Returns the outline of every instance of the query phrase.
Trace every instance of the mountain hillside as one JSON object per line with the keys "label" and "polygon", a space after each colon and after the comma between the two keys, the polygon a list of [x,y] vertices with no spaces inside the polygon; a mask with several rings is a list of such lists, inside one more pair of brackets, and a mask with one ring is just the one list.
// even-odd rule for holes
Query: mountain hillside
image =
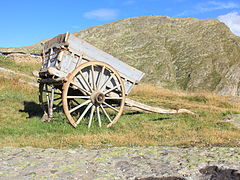
{"label": "mountain hillside", "polygon": [[21,52],[34,54],[35,53],[41,53],[42,46],[41,44],[47,40],[49,40],[47,39],[45,40],[41,40],[41,41],[29,46],[19,47],[10,47],[6,48],[4,47],[0,47],[0,52]]}
{"label": "mountain hillside", "polygon": [[[152,83],[166,87],[180,88],[192,90],[198,90],[215,91],[223,95],[240,95],[240,38],[232,34],[227,26],[216,19],[171,18],[159,16],[147,16],[143,17],[137,17],[125,19],[107,24],[93,27],[74,33],[79,37],[87,41],[97,47],[117,57],[128,64],[137,68],[146,73],[143,81]],[[37,46],[30,47],[36,51]]]}

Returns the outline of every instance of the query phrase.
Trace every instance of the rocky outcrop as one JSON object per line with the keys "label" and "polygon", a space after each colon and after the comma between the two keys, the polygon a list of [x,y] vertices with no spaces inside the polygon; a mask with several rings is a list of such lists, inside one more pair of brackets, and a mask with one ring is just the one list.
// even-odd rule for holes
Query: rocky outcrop
{"label": "rocky outcrop", "polygon": [[214,147],[208,147],[202,148],[196,147],[188,148],[166,147],[128,147],[130,148],[119,147],[104,149],[86,149],[82,148],[74,149],[45,149],[28,147],[24,148],[6,148],[0,149],[0,179],[85,179],[118,180],[122,179],[131,180],[197,180],[207,180],[212,179],[225,180],[239,180],[240,174],[239,170],[240,148]]}

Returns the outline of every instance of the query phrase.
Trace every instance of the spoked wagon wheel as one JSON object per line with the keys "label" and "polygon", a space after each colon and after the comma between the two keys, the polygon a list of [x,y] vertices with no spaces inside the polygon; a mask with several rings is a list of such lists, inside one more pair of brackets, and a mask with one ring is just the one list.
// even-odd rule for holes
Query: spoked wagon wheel
{"label": "spoked wagon wheel", "polygon": [[116,70],[109,65],[105,63],[96,61],[92,61],[82,64],[73,71],[67,78],[67,82],[64,83],[63,88],[63,108],[66,115],[70,123],[75,127],[79,124],[88,124],[89,129],[93,123],[97,123],[100,127],[103,125],[111,126],[118,121],[122,113],[124,107],[125,99],[125,91],[123,83],[120,76]]}
{"label": "spoked wagon wheel", "polygon": [[55,110],[62,110],[62,91],[55,87],[56,86],[40,83],[39,86],[39,101],[42,108],[44,112],[44,115],[42,119],[44,121],[50,121],[52,117],[54,109]]}

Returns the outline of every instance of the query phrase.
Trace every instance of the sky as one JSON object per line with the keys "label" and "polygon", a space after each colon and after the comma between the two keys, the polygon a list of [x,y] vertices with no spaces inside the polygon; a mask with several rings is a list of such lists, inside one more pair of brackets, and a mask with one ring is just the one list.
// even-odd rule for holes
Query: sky
{"label": "sky", "polygon": [[49,38],[68,31],[72,33],[92,26],[105,24],[114,21],[131,17],[153,15],[167,16],[175,18],[189,18],[209,19],[213,18],[218,19],[229,27],[234,34],[240,36],[240,0],[174,0],[0,0],[0,15],[1,19],[0,24],[0,47],[16,47],[32,45],[43,39]]}

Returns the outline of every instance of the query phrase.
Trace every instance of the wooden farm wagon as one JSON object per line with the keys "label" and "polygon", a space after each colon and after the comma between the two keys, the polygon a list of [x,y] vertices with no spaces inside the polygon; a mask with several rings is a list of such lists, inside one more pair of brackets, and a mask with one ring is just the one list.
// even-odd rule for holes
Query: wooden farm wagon
{"label": "wooden farm wagon", "polygon": [[109,127],[116,123],[120,117],[123,111],[124,105],[134,106],[149,111],[164,113],[177,113],[173,110],[163,112],[164,110],[157,108],[153,108],[131,100],[126,101],[126,97],[132,89],[143,77],[144,73],[130,66],[116,58],[69,33],[59,35],[44,43],[43,48],[43,64],[41,70],[38,72],[34,72],[34,75],[38,77],[39,87],[39,99],[42,107],[45,113],[44,119],[48,121],[52,118],[54,110],[58,110],[59,108],[63,108],[65,114],[72,126],[77,127],[80,123],[88,124],[89,129],[93,123],[96,123],[100,126],[105,125]]}

